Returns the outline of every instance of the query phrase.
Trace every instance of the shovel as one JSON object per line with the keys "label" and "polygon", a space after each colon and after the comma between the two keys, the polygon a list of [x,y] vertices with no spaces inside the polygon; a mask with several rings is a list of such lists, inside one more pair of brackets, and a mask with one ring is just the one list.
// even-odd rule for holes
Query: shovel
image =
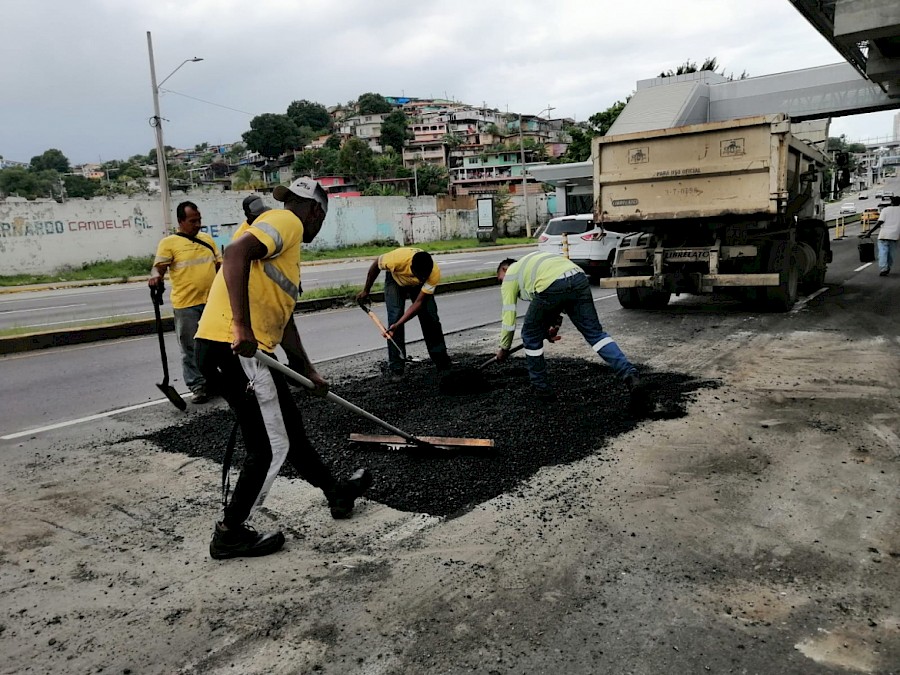
{"label": "shovel", "polygon": [[152,301],[154,309],[163,369],[163,381],[156,385],[168,399],[168,400],[180,410],[184,411],[187,407],[187,403],[169,383],[169,376],[160,309],[163,299],[163,295],[165,288],[161,278],[156,285],[150,287]]}
{"label": "shovel", "polygon": [[[414,445],[424,449],[447,448],[494,448],[494,441],[490,439],[473,439],[450,437],[416,437],[396,427],[337,395],[329,390],[325,398],[351,411],[361,417],[375,423],[394,434],[394,436],[387,436],[352,434],[349,439],[358,442],[398,446],[409,445]],[[258,351],[253,355],[259,362],[272,369],[277,371],[298,382],[308,389],[316,388],[312,381],[264,353]]]}
{"label": "shovel", "polygon": [[398,344],[389,333],[387,329],[380,320],[378,316],[372,311],[370,306],[364,299],[360,299],[357,301],[359,306],[370,318],[378,328],[383,338],[384,337],[392,343],[402,357],[404,361],[409,360],[406,355],[405,350],[400,348]]}

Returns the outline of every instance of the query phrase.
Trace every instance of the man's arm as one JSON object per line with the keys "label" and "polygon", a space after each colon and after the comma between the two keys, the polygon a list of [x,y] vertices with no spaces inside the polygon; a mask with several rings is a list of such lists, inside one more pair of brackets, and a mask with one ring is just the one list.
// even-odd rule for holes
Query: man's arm
{"label": "man's arm", "polygon": [[308,356],[303,345],[292,315],[284,329],[281,344],[287,355],[289,367],[310,379],[316,385],[314,389],[310,390],[314,395],[323,396],[327,394],[329,386],[317,371]]}
{"label": "man's arm", "polygon": [[[501,299],[502,303],[501,320],[500,351],[508,351],[511,347],[516,327],[516,317],[518,294],[518,284],[515,278],[507,278],[502,282],[501,289]],[[498,358],[498,360],[503,360],[503,358]]]}
{"label": "man's arm", "polygon": [[148,285],[152,287],[163,282],[165,274],[169,266],[169,263],[160,263],[154,265],[151,269],[150,276],[148,280]]}
{"label": "man's arm", "polygon": [[378,265],[378,259],[376,259],[369,268],[363,290],[357,294],[357,300],[363,300],[367,298],[375,281],[380,273],[380,269]]}
{"label": "man's arm", "polygon": [[233,351],[240,356],[252,357],[257,348],[257,342],[252,330],[248,291],[251,262],[265,257],[268,252],[266,246],[251,234],[244,234],[226,248],[223,264],[223,276],[227,289],[233,317],[233,326],[234,340],[232,344]]}
{"label": "man's arm", "polygon": [[388,333],[392,335],[395,330],[416,316],[419,311],[422,307],[426,299],[430,294],[420,291],[416,299],[404,313],[399,320],[391,325],[388,330]]}

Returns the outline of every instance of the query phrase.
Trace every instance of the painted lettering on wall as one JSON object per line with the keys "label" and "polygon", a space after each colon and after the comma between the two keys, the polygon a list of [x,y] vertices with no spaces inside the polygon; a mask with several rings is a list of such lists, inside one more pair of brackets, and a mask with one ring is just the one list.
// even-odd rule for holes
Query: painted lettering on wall
{"label": "painted lettering on wall", "polygon": [[37,237],[47,235],[60,235],[68,232],[79,233],[94,232],[108,230],[135,229],[148,229],[152,227],[140,213],[137,209],[133,218],[93,220],[45,221],[30,221],[20,217],[14,219],[10,222],[0,222],[0,237]]}

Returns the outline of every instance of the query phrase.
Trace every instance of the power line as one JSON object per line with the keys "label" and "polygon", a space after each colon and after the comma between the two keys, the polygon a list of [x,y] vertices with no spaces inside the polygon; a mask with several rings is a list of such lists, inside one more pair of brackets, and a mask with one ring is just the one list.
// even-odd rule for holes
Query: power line
{"label": "power line", "polygon": [[252,113],[227,106],[206,100],[172,90],[166,89],[160,89],[160,91],[174,94],[197,101],[205,103],[214,106],[240,113],[253,117],[255,113]]}

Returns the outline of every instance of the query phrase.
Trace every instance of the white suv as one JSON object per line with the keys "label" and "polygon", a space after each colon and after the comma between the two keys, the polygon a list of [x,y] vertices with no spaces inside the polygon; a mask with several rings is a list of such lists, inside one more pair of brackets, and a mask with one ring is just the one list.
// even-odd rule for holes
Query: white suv
{"label": "white suv", "polygon": [[563,233],[568,240],[568,258],[578,265],[595,281],[600,278],[612,276],[612,266],[614,262],[616,250],[623,235],[607,231],[594,222],[593,214],[581,214],[554,218],[549,221],[546,228],[538,240],[538,251],[563,255]]}

